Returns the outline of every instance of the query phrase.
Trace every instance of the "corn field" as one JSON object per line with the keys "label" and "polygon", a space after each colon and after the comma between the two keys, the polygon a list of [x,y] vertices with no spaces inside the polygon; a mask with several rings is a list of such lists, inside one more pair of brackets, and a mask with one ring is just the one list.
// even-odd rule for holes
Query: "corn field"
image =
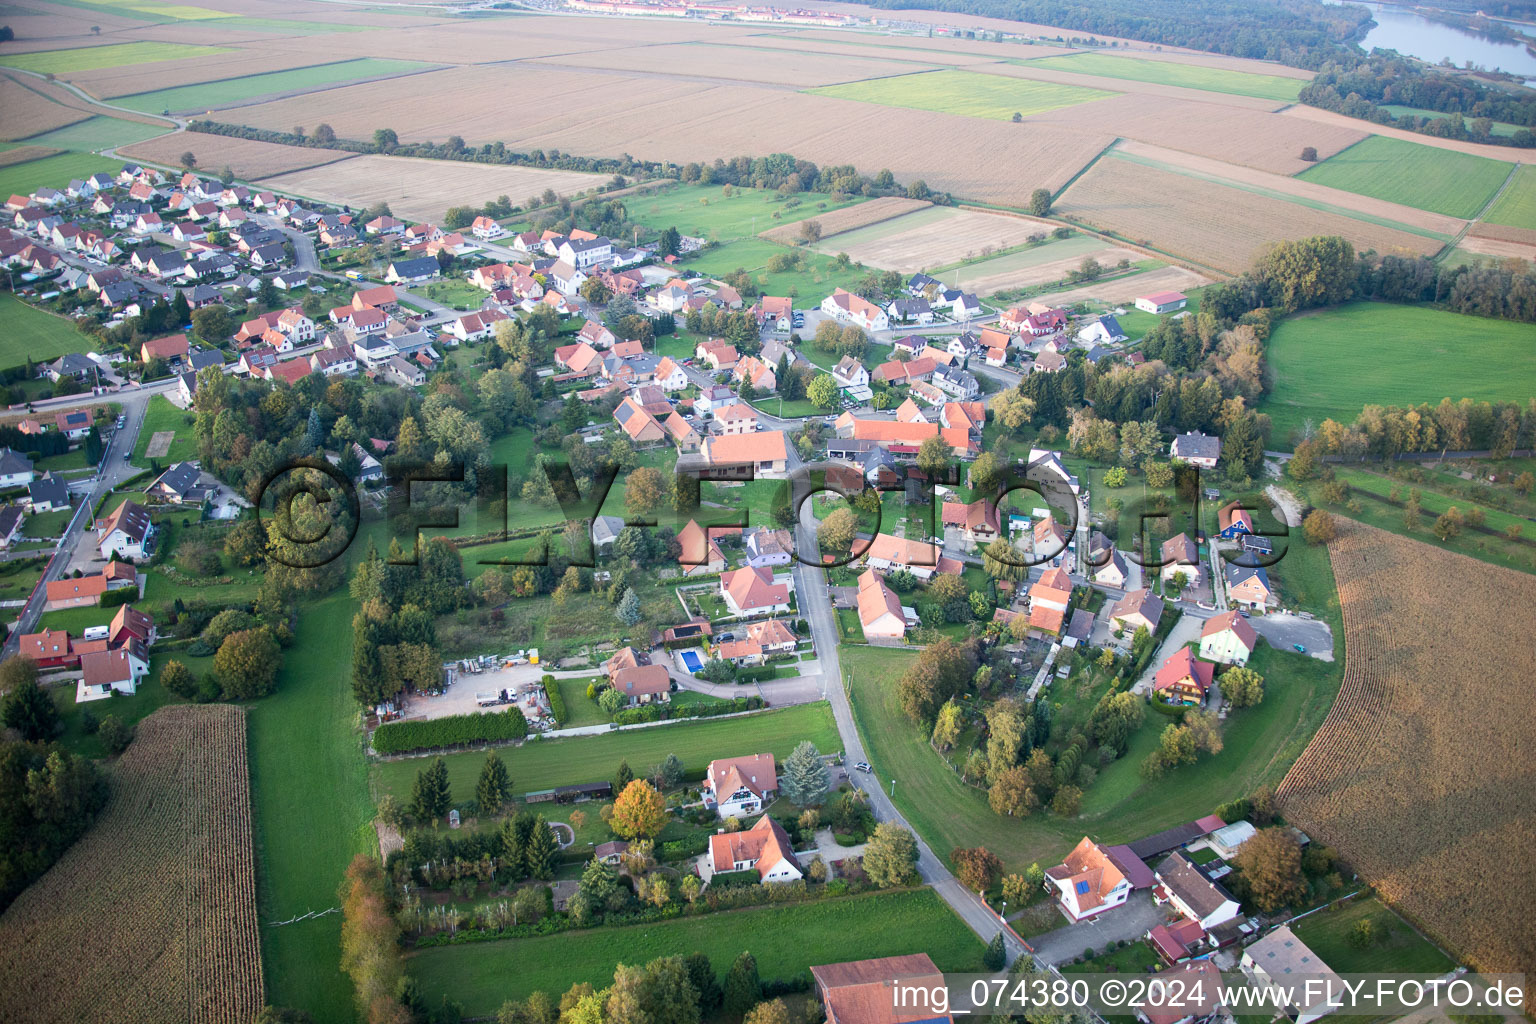
{"label": "corn field", "polygon": [[1279,786],[1278,795],[1288,820],[1340,852],[1388,900],[1478,970],[1536,972],[1536,876],[1527,867],[1536,843],[1536,717],[1530,713],[1530,688],[1536,667],[1536,578],[1343,519],[1339,535],[1330,548],[1344,619],[1346,666],[1342,690],[1319,732]]}
{"label": "corn field", "polygon": [[140,723],[135,741],[112,770],[112,797],[95,826],[42,878],[21,895],[0,920],[0,1019],[15,1024],[59,1021],[247,1023],[263,1004],[263,981],[257,920],[244,710],[226,706],[176,706],[162,709]]}

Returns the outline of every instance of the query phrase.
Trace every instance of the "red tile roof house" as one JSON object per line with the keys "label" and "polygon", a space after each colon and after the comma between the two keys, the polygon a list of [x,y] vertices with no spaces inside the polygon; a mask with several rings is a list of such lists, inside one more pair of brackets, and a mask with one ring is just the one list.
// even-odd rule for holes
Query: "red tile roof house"
{"label": "red tile roof house", "polygon": [[1029,589],[1030,627],[1049,633],[1060,633],[1064,623],[1066,610],[1071,598],[1072,583],[1068,574],[1059,567],[1052,567],[1045,570],[1037,581]]}
{"label": "red tile roof house", "polygon": [[1046,871],[1046,889],[1055,893],[1060,909],[1074,924],[1125,903],[1133,888],[1133,875],[1138,865],[1144,873],[1146,867],[1138,862],[1134,865],[1129,864],[1123,856],[1118,858],[1085,836],[1062,863]]}
{"label": "red tile roof house", "polygon": [[76,701],[80,703],[110,697],[114,691],[129,694],[135,694],[138,682],[148,673],[148,659],[141,644],[129,643],[114,649],[85,653],[80,658],[82,676],[77,685]]}
{"label": "red tile roof house", "polygon": [[1184,647],[1168,657],[1155,675],[1152,689],[1166,704],[1201,706],[1213,683],[1214,667],[1211,663],[1197,660],[1190,648]]}
{"label": "red tile roof house", "polygon": [[152,617],[135,609],[130,605],[124,605],[119,608],[110,625],[108,637],[109,644],[115,647],[136,639],[147,646],[153,645],[158,637],[156,625]]}
{"label": "red tile roof house", "polygon": [[[947,998],[935,995],[945,989],[945,980],[927,953],[919,953],[813,967],[811,971],[828,1024],[935,1024],[953,1021]],[[903,997],[897,998],[896,987],[900,985]]]}
{"label": "red tile roof house", "polygon": [[18,639],[18,653],[35,661],[40,669],[69,668],[78,666],[80,656],[74,651],[71,637],[67,631],[46,628],[39,633],[21,635]]}
{"label": "red tile roof house", "polygon": [[791,882],[803,878],[803,872],[792,851],[791,841],[782,827],[769,816],[763,815],[750,829],[733,833],[720,832],[710,837],[709,863],[712,873],[755,870],[764,884]]}
{"label": "red tile roof house", "polygon": [[188,354],[190,346],[186,334],[178,334],[144,342],[141,346],[141,361],[146,362],[156,358],[168,361],[185,358]]}
{"label": "red tile roof house", "polygon": [[670,701],[670,677],[665,666],[651,664],[648,655],[637,651],[632,647],[624,647],[607,660],[604,666],[610,685],[625,698],[630,706],[654,702],[665,703]]}
{"label": "red tile roof house", "polygon": [[1207,620],[1202,628],[1199,652],[1202,659],[1223,664],[1241,666],[1246,665],[1257,644],[1257,634],[1248,621],[1235,609]]}
{"label": "red tile roof house", "polygon": [[899,640],[904,638],[908,622],[903,608],[898,597],[884,582],[880,575],[871,568],[859,576],[857,606],[861,625],[866,641],[873,642]]}
{"label": "red tile roof house", "polygon": [[694,520],[690,520],[677,535],[680,549],[679,561],[684,575],[709,575],[725,572],[727,561],[716,540],[718,536],[741,532],[739,527],[712,527],[707,531]]}
{"label": "red tile roof house", "polygon": [[767,568],[746,567],[721,575],[719,584],[721,596],[733,616],[778,614],[790,612],[790,594],[793,588],[793,576],[783,576],[784,582],[776,582],[773,573]]}
{"label": "red tile roof house", "polygon": [[138,576],[135,567],[126,563],[113,561],[108,563],[102,571],[95,575],[51,581],[46,584],[46,597],[45,612],[67,608],[99,605],[101,596],[108,591],[138,585]]}
{"label": "red tile roof house", "polygon": [[945,502],[941,508],[943,526],[948,530],[952,528],[963,542],[962,546],[969,550],[990,543],[999,536],[999,521],[996,506],[983,498],[967,504],[959,502]]}
{"label": "red tile roof house", "polygon": [[770,752],[753,755],[715,760],[709,764],[701,791],[705,806],[715,809],[721,819],[743,816],[758,813],[777,796],[778,784],[775,758]]}
{"label": "red tile roof house", "polygon": [[863,551],[866,566],[884,573],[903,569],[920,580],[926,581],[939,573],[959,574],[964,568],[957,560],[943,556],[940,547],[933,543],[897,537],[882,533],[876,535]]}

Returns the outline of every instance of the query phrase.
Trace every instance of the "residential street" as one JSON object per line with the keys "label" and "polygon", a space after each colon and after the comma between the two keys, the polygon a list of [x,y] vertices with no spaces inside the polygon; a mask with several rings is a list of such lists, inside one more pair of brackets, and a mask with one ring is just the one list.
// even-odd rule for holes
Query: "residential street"
{"label": "residential street", "polygon": [[[793,568],[802,617],[809,623],[822,668],[826,692],[836,720],[846,764],[869,760],[853,720],[850,703],[844,689],[837,648],[838,632],[825,572],[819,566],[820,559],[810,501],[802,505],[802,519],[796,535],[800,558]],[[1002,929],[998,916],[956,878],[944,863],[913,829],[920,855],[918,870],[923,880],[928,883],[985,942],[1002,930],[1010,962],[1026,951],[1010,930]],[[878,821],[891,821],[912,830],[893,803],[883,785],[889,781],[880,775],[881,765],[874,764],[875,775],[861,780],[856,772],[849,779],[869,794],[871,809]]]}

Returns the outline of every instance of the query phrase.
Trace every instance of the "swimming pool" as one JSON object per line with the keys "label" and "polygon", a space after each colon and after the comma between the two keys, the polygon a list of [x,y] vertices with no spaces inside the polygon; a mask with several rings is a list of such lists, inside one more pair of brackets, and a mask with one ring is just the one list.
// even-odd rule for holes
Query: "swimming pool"
{"label": "swimming pool", "polygon": [[681,657],[685,666],[689,672],[695,674],[703,667],[703,662],[695,651],[689,650],[682,652]]}

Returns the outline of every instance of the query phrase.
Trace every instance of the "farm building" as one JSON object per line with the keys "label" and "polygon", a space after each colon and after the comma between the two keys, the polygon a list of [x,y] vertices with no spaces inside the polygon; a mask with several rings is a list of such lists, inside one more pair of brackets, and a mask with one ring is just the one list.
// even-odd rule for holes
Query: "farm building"
{"label": "farm building", "polygon": [[1175,291],[1167,291],[1139,297],[1133,301],[1136,308],[1148,313],[1159,315],[1183,309],[1187,306],[1187,297],[1182,293]]}

